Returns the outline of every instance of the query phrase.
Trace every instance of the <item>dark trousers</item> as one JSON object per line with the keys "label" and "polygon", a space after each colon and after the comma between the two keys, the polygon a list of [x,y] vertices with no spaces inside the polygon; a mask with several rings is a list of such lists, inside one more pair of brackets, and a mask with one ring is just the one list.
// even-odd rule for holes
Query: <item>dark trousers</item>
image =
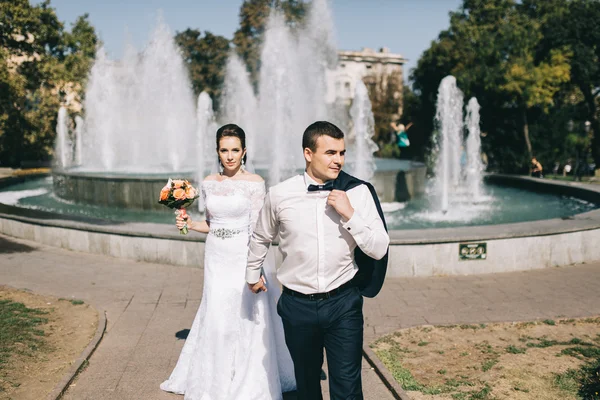
{"label": "dark trousers", "polygon": [[320,381],[320,374],[323,361],[323,347],[327,355],[329,384],[331,400],[363,400],[361,377],[362,348],[363,338],[363,299],[357,288],[349,288],[336,296],[322,300],[310,300],[297,297],[284,293],[280,297],[277,308],[283,322],[286,343],[294,364],[298,400],[322,400]]}

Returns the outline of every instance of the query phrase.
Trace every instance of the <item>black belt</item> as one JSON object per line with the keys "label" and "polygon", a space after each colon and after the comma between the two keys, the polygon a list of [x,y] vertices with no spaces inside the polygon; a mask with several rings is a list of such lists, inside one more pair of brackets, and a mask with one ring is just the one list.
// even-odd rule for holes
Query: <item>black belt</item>
{"label": "black belt", "polygon": [[311,300],[320,300],[327,299],[331,297],[335,296],[350,288],[355,287],[354,283],[352,280],[348,282],[343,284],[337,288],[332,290],[328,292],[322,293],[306,294],[298,292],[283,286],[283,293],[296,297]]}

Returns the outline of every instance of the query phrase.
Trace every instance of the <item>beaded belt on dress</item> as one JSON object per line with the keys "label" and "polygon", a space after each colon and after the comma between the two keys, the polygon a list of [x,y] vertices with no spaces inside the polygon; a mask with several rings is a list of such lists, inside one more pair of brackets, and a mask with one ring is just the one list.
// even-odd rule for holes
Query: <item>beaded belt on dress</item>
{"label": "beaded belt on dress", "polygon": [[242,229],[222,228],[217,228],[209,230],[209,233],[215,236],[224,240],[225,239],[231,238],[238,235],[239,234],[246,231],[247,230]]}

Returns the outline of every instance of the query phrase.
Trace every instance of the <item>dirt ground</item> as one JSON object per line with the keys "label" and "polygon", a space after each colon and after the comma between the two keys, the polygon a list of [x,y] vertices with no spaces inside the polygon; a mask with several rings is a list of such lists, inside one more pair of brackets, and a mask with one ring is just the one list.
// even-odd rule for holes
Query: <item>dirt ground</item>
{"label": "dirt ground", "polygon": [[8,389],[0,394],[0,398],[5,399],[34,400],[44,399],[54,388],[69,370],[73,362],[76,361],[95,335],[98,322],[98,315],[95,309],[88,305],[71,299],[59,299],[52,297],[39,295],[25,291],[16,290],[0,286],[0,299],[9,299],[13,301],[22,303],[29,308],[43,309],[49,313],[42,316],[48,319],[47,323],[38,327],[45,332],[44,340],[45,344],[32,356],[14,355],[1,379],[9,382]]}
{"label": "dirt ground", "polygon": [[569,377],[568,370],[579,370],[584,363],[591,360],[580,353],[590,351],[597,355],[600,350],[600,317],[579,319],[561,319],[519,323],[468,325],[441,327],[429,326],[402,330],[380,339],[371,346],[395,377],[408,392],[411,399],[448,399],[452,400],[471,399],[509,399],[513,400],[534,399],[548,400],[553,399],[577,399],[577,388]]}

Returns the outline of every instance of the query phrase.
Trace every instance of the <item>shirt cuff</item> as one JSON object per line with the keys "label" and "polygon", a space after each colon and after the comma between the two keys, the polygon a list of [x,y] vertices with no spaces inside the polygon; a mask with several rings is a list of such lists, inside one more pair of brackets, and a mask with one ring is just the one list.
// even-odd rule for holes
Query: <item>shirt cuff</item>
{"label": "shirt cuff", "polygon": [[246,272],[246,282],[250,284],[254,284],[256,283],[260,280],[261,274],[261,269],[256,270],[252,269],[247,269]]}
{"label": "shirt cuff", "polygon": [[361,242],[360,238],[365,228],[365,222],[356,209],[355,208],[353,215],[349,220],[342,224],[343,228],[352,235],[358,246]]}

